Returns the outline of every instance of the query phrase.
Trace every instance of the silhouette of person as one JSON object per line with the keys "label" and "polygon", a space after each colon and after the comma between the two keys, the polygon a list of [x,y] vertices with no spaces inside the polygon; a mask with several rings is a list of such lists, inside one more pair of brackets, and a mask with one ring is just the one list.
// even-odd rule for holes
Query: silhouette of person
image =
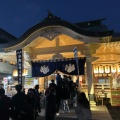
{"label": "silhouette of person", "polygon": [[5,95],[5,90],[2,88],[0,88],[0,119],[3,120],[9,120],[10,114],[11,100],[10,98]]}
{"label": "silhouette of person", "polygon": [[25,101],[25,95],[23,91],[22,90],[22,85],[16,85],[15,88],[17,92],[12,98],[12,107],[11,105],[12,116],[14,120],[20,120],[20,116],[19,118],[20,115],[21,107],[24,103]]}
{"label": "silhouette of person", "polygon": [[55,90],[54,88],[50,88],[49,92],[50,90],[50,93],[46,96],[45,103],[45,116],[46,120],[54,120],[54,119],[56,112],[56,98],[55,93],[56,95]]}
{"label": "silhouette of person", "polygon": [[78,94],[77,102],[77,106],[75,110],[76,114],[77,114],[78,120],[90,120],[88,119],[92,118],[91,110],[90,109],[90,105],[88,99],[87,100],[86,96],[84,92],[82,92]]}
{"label": "silhouette of person", "polygon": [[61,84],[58,83],[56,87],[56,115],[59,115],[59,109],[62,97],[62,88]]}
{"label": "silhouette of person", "polygon": [[41,107],[40,103],[41,97],[41,93],[39,91],[39,85],[37,85],[39,84],[35,85],[35,94],[37,101],[37,111],[36,116],[37,116],[39,115],[37,114],[41,112]]}

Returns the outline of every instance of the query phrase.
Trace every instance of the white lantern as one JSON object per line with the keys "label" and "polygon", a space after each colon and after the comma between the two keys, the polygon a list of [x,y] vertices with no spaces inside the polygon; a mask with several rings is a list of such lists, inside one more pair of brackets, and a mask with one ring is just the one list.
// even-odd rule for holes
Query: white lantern
{"label": "white lantern", "polygon": [[113,65],[111,67],[111,72],[114,73],[116,72],[116,67],[117,66]]}
{"label": "white lantern", "polygon": [[105,67],[105,73],[110,73],[110,67],[111,66],[107,65]]}
{"label": "white lantern", "polygon": [[97,75],[98,71],[98,66],[94,66],[94,73],[96,73]]}
{"label": "white lantern", "polygon": [[99,73],[104,73],[104,69],[102,65],[100,65],[99,68]]}
{"label": "white lantern", "polygon": [[118,65],[118,73],[120,73],[120,65]]}

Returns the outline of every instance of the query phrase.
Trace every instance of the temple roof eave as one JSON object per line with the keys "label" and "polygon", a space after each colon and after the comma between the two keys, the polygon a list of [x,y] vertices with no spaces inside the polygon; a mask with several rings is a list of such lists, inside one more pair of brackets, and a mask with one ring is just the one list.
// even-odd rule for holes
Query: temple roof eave
{"label": "temple roof eave", "polygon": [[35,31],[42,28],[50,26],[62,26],[72,30],[77,33],[80,34],[87,36],[94,37],[100,37],[109,36],[113,35],[113,30],[111,30],[100,32],[87,31],[82,29],[76,25],[70,23],[66,21],[60,20],[52,20],[48,21],[44,21],[37,24],[24,33],[18,40],[18,41],[22,41],[23,40],[33,33]]}
{"label": "temple roof eave", "polygon": [[66,28],[71,30],[77,33],[85,36],[94,37],[99,37],[112,36],[113,34],[113,30],[106,31],[100,32],[87,31],[82,29],[79,27],[66,21],[60,20],[50,20],[48,21],[44,21],[37,24],[25,32],[20,38],[13,42],[9,43],[6,47],[11,47],[15,45],[20,44],[22,42],[31,35],[31,34],[40,29],[44,29],[42,28],[53,26],[53,27],[56,26],[66,27]]}

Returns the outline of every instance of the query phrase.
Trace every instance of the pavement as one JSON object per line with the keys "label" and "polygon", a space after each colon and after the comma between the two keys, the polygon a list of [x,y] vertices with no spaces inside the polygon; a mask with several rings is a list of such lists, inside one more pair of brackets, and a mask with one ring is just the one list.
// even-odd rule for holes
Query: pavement
{"label": "pavement", "polygon": [[[101,105],[97,106],[91,106],[92,115],[92,119],[90,120],[113,120],[110,114],[109,113],[109,112],[106,106],[104,104],[103,106]],[[76,113],[75,115],[75,110],[72,108],[70,111],[70,113],[62,113],[62,112],[61,108],[59,114],[60,112],[60,115],[55,117],[55,120],[76,120],[77,118]],[[39,120],[45,120],[44,113],[44,109],[42,109],[41,113],[40,113],[38,118],[36,119]]]}
{"label": "pavement", "polygon": [[110,104],[106,105],[106,106],[113,120],[120,120],[120,106],[112,106]]}
{"label": "pavement", "polygon": [[104,104],[103,106],[101,105],[99,106],[93,106],[91,107],[92,113],[92,119],[95,120],[113,120],[106,106]]}

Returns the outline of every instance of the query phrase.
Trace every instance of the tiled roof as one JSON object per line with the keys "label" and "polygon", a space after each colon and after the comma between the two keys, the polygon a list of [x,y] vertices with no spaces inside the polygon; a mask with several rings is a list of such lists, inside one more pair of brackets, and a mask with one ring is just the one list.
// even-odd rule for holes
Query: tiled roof
{"label": "tiled roof", "polygon": [[0,28],[0,43],[5,43],[13,41],[17,39],[17,38],[4,30]]}

